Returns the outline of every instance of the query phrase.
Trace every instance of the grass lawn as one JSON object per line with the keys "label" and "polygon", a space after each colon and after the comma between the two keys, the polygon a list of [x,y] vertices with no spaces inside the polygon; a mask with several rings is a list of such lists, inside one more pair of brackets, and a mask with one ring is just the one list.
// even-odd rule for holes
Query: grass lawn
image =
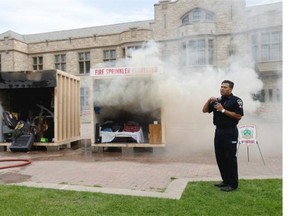
{"label": "grass lawn", "polygon": [[201,216],[218,216],[242,216],[256,216],[282,216],[282,179],[266,179],[264,180],[240,180],[238,190],[231,192],[223,192],[213,186],[213,182],[190,182],[187,186],[180,200],[175,200],[117,195],[113,195],[97,193],[81,192],[47,189],[41,189],[16,186],[0,185],[0,215],[7,216],[12,216],[16,215],[27,216],[39,215],[40,216],[51,215],[55,216],[82,215],[104,215],[111,216],[115,215],[119,216],[124,215],[153,215],[157,216],[161,215],[182,216],[190,215]]}

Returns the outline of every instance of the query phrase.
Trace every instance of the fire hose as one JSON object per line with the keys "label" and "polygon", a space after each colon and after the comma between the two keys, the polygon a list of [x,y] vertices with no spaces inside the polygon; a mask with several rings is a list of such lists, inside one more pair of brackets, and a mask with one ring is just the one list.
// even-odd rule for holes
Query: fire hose
{"label": "fire hose", "polygon": [[22,163],[12,164],[13,165],[0,166],[0,169],[14,168],[17,167],[29,165],[31,162],[32,164],[32,160],[30,159],[0,159],[0,162],[4,162],[19,161],[23,161]]}

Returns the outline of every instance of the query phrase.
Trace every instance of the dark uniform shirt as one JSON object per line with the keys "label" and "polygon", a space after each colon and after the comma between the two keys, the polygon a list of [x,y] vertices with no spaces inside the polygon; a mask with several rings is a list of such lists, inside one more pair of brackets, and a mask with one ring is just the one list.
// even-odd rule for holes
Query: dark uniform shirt
{"label": "dark uniform shirt", "polygon": [[[229,117],[220,111],[215,110],[215,106],[217,102],[211,102],[209,106],[209,112],[210,114],[213,110],[213,124],[217,126],[219,128],[227,128],[236,126],[238,124],[239,120]],[[241,115],[242,116],[244,115],[243,108],[243,101],[238,97],[231,94],[231,95],[227,97],[225,96],[221,96],[223,97],[219,98],[218,103],[221,103],[225,110],[231,111]]]}

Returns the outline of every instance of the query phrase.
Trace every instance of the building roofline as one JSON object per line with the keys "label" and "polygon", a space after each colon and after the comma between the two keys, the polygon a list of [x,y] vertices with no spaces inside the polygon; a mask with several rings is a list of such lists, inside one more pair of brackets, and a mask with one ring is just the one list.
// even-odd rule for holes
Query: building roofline
{"label": "building roofline", "polygon": [[27,43],[33,43],[47,41],[63,40],[71,38],[75,38],[92,37],[96,35],[99,36],[101,35],[118,34],[128,30],[132,28],[140,29],[144,29],[151,30],[150,24],[155,21],[153,20],[136,21],[123,23],[104,25],[91,27],[77,28],[73,29],[56,31],[40,33],[32,34],[20,34],[16,32],[10,30],[0,34],[0,40],[4,40],[6,36],[10,39],[15,39]]}

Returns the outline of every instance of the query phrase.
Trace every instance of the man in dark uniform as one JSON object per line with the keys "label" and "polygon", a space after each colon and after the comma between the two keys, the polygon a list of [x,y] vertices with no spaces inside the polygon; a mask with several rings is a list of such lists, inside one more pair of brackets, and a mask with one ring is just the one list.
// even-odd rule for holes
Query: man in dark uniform
{"label": "man in dark uniform", "polygon": [[217,98],[212,96],[204,105],[202,111],[205,113],[209,113],[213,112],[213,123],[216,127],[214,141],[215,154],[218,167],[222,178],[222,182],[218,184],[214,185],[219,188],[223,191],[227,191],[227,192],[235,190],[238,188],[238,169],[236,153],[237,150],[238,134],[237,124],[244,114],[243,109],[243,104],[242,100],[238,97],[233,95],[232,92],[234,85],[233,81],[225,80],[221,84],[220,92],[222,97]]}

